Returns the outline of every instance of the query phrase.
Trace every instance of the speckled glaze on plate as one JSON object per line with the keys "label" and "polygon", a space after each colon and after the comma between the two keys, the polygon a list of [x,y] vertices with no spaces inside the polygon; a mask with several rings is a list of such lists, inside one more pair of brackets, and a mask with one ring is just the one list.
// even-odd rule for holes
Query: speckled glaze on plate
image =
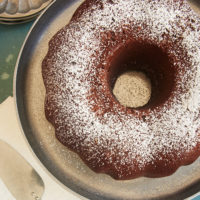
{"label": "speckled glaze on plate", "polygon": [[162,178],[140,178],[124,181],[116,181],[109,176],[104,174],[97,174],[90,170],[81,160],[78,155],[70,151],[64,146],[56,140],[53,127],[46,119],[44,113],[44,105],[45,89],[43,83],[41,71],[41,63],[48,50],[48,42],[55,33],[68,22],[73,13],[81,1],[65,0],[60,0],[52,4],[35,23],[26,40],[19,56],[15,73],[15,80],[14,91],[17,107],[19,119],[25,136],[31,148],[43,165],[58,181],[62,186],[70,188],[81,195],[93,200],[122,200],[171,199],[184,199],[198,192],[200,187],[200,159],[196,160],[193,164],[179,168],[176,173],[170,176]]}

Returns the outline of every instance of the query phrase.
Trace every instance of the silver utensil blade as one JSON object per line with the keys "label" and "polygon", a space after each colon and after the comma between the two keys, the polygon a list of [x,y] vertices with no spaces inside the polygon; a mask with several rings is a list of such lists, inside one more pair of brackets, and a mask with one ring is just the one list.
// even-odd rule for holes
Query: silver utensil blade
{"label": "silver utensil blade", "polygon": [[44,185],[43,181],[39,175],[31,165],[16,151],[9,145],[1,140],[0,141],[0,178],[1,178],[8,189],[16,199],[17,200],[41,200],[42,195],[44,191]]}

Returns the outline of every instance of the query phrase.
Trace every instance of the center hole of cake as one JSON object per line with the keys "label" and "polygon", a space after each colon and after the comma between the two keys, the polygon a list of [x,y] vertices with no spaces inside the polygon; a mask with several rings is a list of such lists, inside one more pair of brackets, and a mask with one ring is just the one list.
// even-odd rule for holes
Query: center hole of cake
{"label": "center hole of cake", "polygon": [[113,52],[109,54],[105,63],[110,63],[106,66],[108,70],[107,77],[107,83],[110,88],[111,95],[112,95],[117,99],[119,103],[128,108],[133,108],[133,110],[136,108],[144,110],[149,109],[153,109],[158,107],[165,103],[169,98],[175,86],[175,80],[176,66],[174,66],[171,58],[165,50],[153,44],[146,42],[127,41],[125,44],[121,44],[113,49]]}
{"label": "center hole of cake", "polygon": [[151,82],[149,78],[142,72],[136,71],[129,71],[120,75],[116,80],[113,89],[113,93],[114,95],[121,105],[132,108],[137,108],[145,106],[149,101],[151,97]]}

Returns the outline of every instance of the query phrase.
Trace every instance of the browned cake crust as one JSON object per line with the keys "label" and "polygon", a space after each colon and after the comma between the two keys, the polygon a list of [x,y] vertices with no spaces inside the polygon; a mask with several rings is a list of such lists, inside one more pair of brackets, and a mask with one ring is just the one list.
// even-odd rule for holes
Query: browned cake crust
{"label": "browned cake crust", "polygon": [[[160,177],[172,174],[181,166],[191,164],[200,154],[200,137],[199,133],[200,123],[199,117],[200,99],[200,45],[199,41],[200,35],[200,19],[190,8],[186,1],[178,0],[159,0],[155,1],[143,0],[86,0],[77,10],[70,22],[53,37],[49,43],[49,50],[42,64],[42,73],[46,90],[45,112],[48,120],[54,125],[57,139],[70,149],[76,152],[88,166],[96,172],[106,173],[117,179],[129,179],[141,176],[154,177]],[[152,97],[146,106],[136,109],[124,107],[117,101],[112,93],[112,89],[117,77],[122,73],[131,70],[142,71],[150,78],[152,86]]]}

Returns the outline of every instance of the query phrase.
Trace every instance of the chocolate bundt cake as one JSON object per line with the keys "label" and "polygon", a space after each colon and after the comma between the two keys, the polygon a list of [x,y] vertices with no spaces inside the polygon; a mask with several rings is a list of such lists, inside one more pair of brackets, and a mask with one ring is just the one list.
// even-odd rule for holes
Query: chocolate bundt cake
{"label": "chocolate bundt cake", "polygon": [[[55,128],[55,133],[58,140],[67,147],[79,154],[83,161],[95,172],[106,173],[116,179],[130,179],[142,176],[151,177],[160,177],[169,175],[175,172],[180,166],[189,164],[196,160],[200,154],[200,18],[191,9],[186,0],[85,0],[83,4],[76,10],[69,24],[64,27],[50,40],[48,52],[42,63],[42,73],[46,90],[45,111],[46,117]],[[151,81],[151,97],[146,105],[136,108],[132,108],[121,105],[112,92],[117,77],[129,71],[136,71],[144,73]]]}

